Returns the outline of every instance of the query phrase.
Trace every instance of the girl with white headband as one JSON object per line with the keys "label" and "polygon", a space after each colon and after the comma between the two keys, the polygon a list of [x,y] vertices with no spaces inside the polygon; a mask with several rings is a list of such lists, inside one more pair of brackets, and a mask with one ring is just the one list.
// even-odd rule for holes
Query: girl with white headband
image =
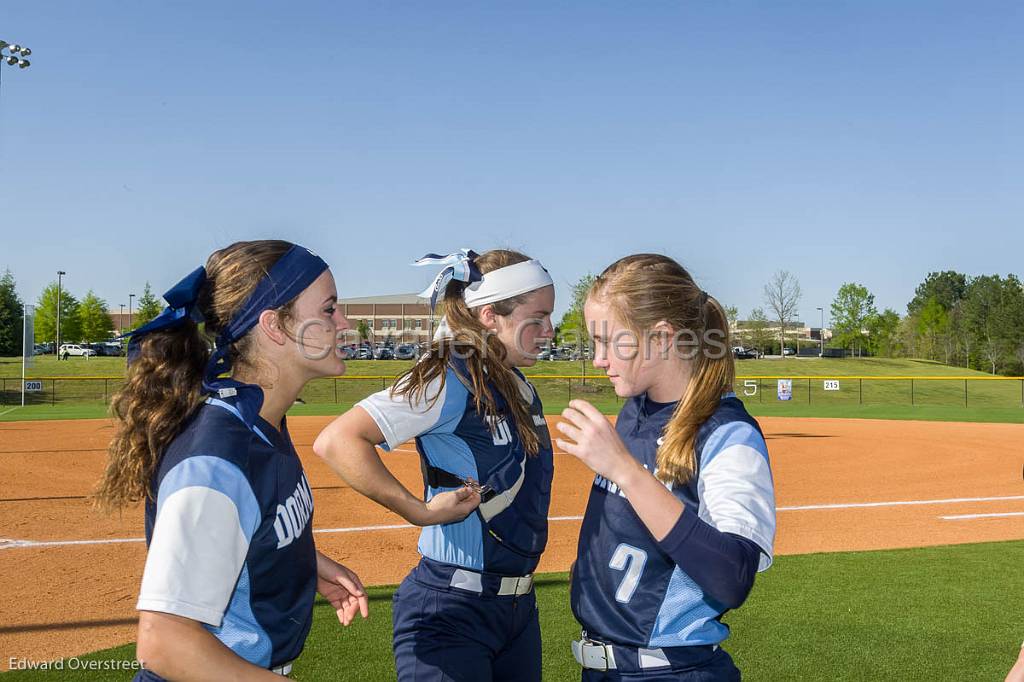
{"label": "girl with white headband", "polygon": [[[554,303],[553,281],[540,263],[512,250],[492,250],[481,255],[465,250],[448,256],[429,255],[416,264],[445,266],[425,293],[433,302],[443,293],[445,332],[435,339],[428,353],[390,388],[363,400],[323,430],[313,448],[355,489],[422,528],[418,548],[422,557],[394,596],[394,650],[399,680],[541,680],[541,638],[532,577],[547,540],[547,519],[553,470],[552,448],[539,396],[517,368],[533,365],[541,346],[554,335],[550,319]],[[374,446],[392,449],[413,438],[424,470],[425,501],[405,488],[384,466]]]}

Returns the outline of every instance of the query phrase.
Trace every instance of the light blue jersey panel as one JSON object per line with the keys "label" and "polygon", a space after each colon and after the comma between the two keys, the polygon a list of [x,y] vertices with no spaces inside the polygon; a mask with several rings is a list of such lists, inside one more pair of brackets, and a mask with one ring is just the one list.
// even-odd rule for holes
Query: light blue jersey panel
{"label": "light blue jersey panel", "polygon": [[728,627],[716,619],[724,608],[706,597],[694,581],[677,566],[674,570],[654,626],[649,646],[653,648],[695,645],[716,644],[728,637],[729,631]]}
{"label": "light blue jersey panel", "polygon": [[[484,565],[483,532],[479,514],[473,513],[461,522],[443,525],[427,526],[421,532],[418,549],[422,556],[441,562],[483,571]],[[450,433],[421,435],[418,441],[431,464],[464,478],[479,479],[475,458],[468,444],[458,436]],[[427,493],[428,500],[438,493],[453,488],[437,488],[429,487]]]}
{"label": "light blue jersey panel", "polygon": [[244,565],[221,627],[217,628],[204,624],[205,628],[236,654],[244,659],[264,667],[270,667],[272,654],[272,642],[270,636],[260,625],[253,612],[250,601],[251,592],[248,565]]}
{"label": "light blue jersey panel", "polygon": [[702,449],[701,454],[700,468],[704,469],[722,452],[733,446],[743,446],[757,451],[767,463],[769,459],[764,438],[755,428],[746,422],[734,421],[722,425],[716,428],[707,439]]}

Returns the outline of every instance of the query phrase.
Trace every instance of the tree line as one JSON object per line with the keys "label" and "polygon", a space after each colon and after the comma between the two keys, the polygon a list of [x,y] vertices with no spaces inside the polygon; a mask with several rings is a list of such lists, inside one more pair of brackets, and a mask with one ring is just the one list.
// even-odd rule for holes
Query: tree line
{"label": "tree line", "polygon": [[[90,289],[79,299],[73,292],[62,286],[60,292],[60,343],[90,343],[102,341],[121,331],[114,324],[107,302]],[[17,292],[15,278],[8,269],[0,279],[0,356],[16,356],[22,354],[22,338],[24,305]],[[58,298],[58,284],[54,281],[46,286],[35,303],[34,320],[34,343],[56,342]],[[152,292],[148,281],[138,302],[138,309],[133,311],[131,328],[126,324],[123,331],[140,326],[157,316],[164,307]]]}
{"label": "tree line", "polygon": [[[875,296],[864,284],[853,282],[842,283],[828,309],[831,338],[824,347],[845,350],[847,354],[928,359],[946,364],[985,371],[993,374],[1024,375],[1024,286],[1015,274],[970,276],[953,271],[930,272],[917,287],[904,315],[890,308],[879,311],[875,305]],[[734,333],[733,341],[764,353],[782,353],[781,349],[793,344],[796,330],[794,326],[802,296],[799,279],[784,269],[775,273],[762,290],[764,305],[754,308],[745,319],[740,319],[737,307],[723,304]],[[595,276],[587,274],[574,286],[571,305],[557,326],[556,344],[559,337],[588,340],[582,305]]]}

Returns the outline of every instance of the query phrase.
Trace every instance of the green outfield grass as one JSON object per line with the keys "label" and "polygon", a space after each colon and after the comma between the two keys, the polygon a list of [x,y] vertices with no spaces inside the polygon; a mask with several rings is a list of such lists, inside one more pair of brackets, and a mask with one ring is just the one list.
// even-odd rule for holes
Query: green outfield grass
{"label": "green outfield grass", "polygon": [[[770,571],[760,575],[748,603],[723,619],[734,631],[725,645],[743,672],[745,680],[1000,680],[1015,661],[1024,632],[1024,571],[1024,541],[914,549],[779,557]],[[371,619],[342,630],[326,603],[317,602],[312,633],[292,675],[296,680],[394,680],[391,652],[391,588],[372,588]],[[567,576],[551,573],[538,579],[537,590],[543,633],[545,681],[579,680],[579,670],[569,652],[569,641],[579,630],[569,610]],[[71,673],[66,670],[11,672],[8,677],[15,682],[66,680],[125,680],[125,673]],[[131,660],[135,649],[130,645],[82,657],[92,660]]]}
{"label": "green outfield grass", "polygon": [[[877,359],[811,359],[738,361],[735,391],[755,414],[801,416],[1005,422],[1024,422],[1024,381],[1017,379],[993,379],[986,374],[924,361]],[[10,409],[20,403],[20,379],[0,377],[0,420],[103,417],[105,406],[123,383],[119,374],[78,375],[59,379],[70,366],[76,370],[112,368],[119,372],[124,366],[118,358],[75,359],[61,362],[44,355],[32,376],[40,379],[42,391],[29,394],[27,408]],[[368,395],[390,385],[393,377],[411,364],[403,361],[351,361],[345,377],[313,380],[300,395],[305,404],[295,407],[293,414],[338,414]],[[550,415],[559,413],[573,397],[587,399],[605,413],[615,414],[623,404],[603,376],[582,377],[580,362],[542,362],[527,370]],[[780,376],[792,380],[792,400],[777,400],[777,380]],[[839,390],[824,390],[827,378],[838,380]],[[0,370],[12,370],[13,362],[0,363]]]}
{"label": "green outfield grass", "polygon": [[[742,360],[736,362],[737,374],[747,376],[790,376],[829,375],[837,377],[848,376],[940,375],[953,376],[990,376],[984,373],[925,360],[873,358],[782,358],[775,359]],[[87,360],[78,356],[61,362],[51,355],[41,355],[34,358],[34,365],[27,373],[33,377],[70,376],[124,376],[125,357],[95,357]],[[349,360],[346,375],[355,376],[395,376],[411,365],[412,361]],[[600,374],[589,362],[553,361],[539,361],[536,365],[523,371],[529,375],[579,375],[585,366],[587,374]],[[0,377],[19,378],[21,374],[21,359],[17,357],[0,357]]]}

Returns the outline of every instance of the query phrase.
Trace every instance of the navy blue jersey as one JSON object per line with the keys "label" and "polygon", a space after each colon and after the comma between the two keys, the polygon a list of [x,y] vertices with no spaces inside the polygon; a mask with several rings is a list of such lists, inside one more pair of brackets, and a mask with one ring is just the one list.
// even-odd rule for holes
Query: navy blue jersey
{"label": "navy blue jersey", "polygon": [[[725,608],[711,597],[665,553],[632,508],[622,491],[612,481],[596,476],[581,529],[571,588],[573,614],[592,638],[637,648],[716,644],[728,637],[728,627],[719,620]],[[726,395],[713,415],[699,429],[694,449],[699,454],[696,474],[685,484],[667,486],[685,506],[684,514],[694,514],[718,530],[750,539],[761,550],[760,571],[771,564],[775,527],[775,510],[773,486],[765,441],[758,425],[733,394]],[[654,473],[657,450],[676,403],[651,410],[644,395],[628,401],[619,414],[616,430],[633,456]]]}
{"label": "navy blue jersey", "polygon": [[229,402],[210,399],[172,442],[160,462],[154,480],[155,500],[146,503],[146,537],[149,548],[137,609],[169,613],[199,621],[230,650],[251,663],[268,668],[285,664],[299,656],[311,624],[316,585],[316,559],[312,527],[313,502],[309,485],[286,430],[282,434],[260,418],[250,429]]}
{"label": "navy blue jersey", "polygon": [[[428,385],[422,399],[410,403],[408,396],[391,396],[389,388],[358,403],[375,421],[385,438],[384,448],[392,449],[415,437],[417,450],[429,465],[492,487],[499,494],[461,522],[423,528],[417,549],[424,557],[447,564],[505,575],[525,575],[534,571],[547,542],[547,518],[553,473],[553,453],[540,399],[533,388],[517,370],[522,400],[530,402],[531,420],[541,442],[537,456],[526,456],[512,416],[505,409],[501,418],[490,422],[476,411],[473,396],[454,368],[449,367],[442,388],[440,377]],[[426,499],[451,488],[426,486]],[[493,391],[500,410],[505,405],[497,391]]]}

